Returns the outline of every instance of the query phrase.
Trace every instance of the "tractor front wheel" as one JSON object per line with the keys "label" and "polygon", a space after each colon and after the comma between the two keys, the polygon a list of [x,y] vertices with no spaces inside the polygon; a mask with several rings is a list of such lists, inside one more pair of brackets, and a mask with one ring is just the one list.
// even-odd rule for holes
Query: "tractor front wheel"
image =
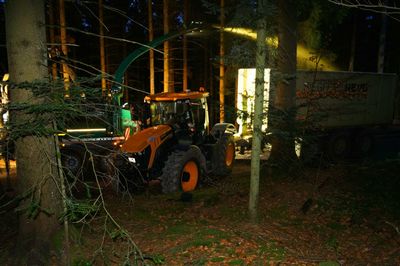
{"label": "tractor front wheel", "polygon": [[187,151],[177,150],[171,153],[167,160],[163,169],[163,172],[160,178],[163,193],[169,193],[179,191],[188,192],[193,191],[196,187],[200,179],[201,171],[205,164],[205,159],[199,148],[195,146],[191,146]]}

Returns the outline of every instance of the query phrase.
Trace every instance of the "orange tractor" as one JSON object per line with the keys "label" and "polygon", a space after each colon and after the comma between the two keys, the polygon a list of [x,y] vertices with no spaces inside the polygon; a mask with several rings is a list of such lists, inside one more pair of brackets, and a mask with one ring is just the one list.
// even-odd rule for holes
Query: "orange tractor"
{"label": "orange tractor", "polygon": [[125,174],[120,174],[117,181],[119,190],[131,189],[129,184],[139,181],[146,183],[157,180],[161,183],[162,191],[166,193],[179,191],[189,192],[194,190],[204,176],[209,174],[220,176],[228,175],[231,171],[235,157],[235,147],[233,135],[236,131],[234,125],[227,123],[217,123],[210,130],[207,102],[208,92],[178,92],[176,93],[162,93],[146,96],[145,100],[149,105],[150,109],[149,126],[128,138],[122,146],[118,161],[118,169]]}

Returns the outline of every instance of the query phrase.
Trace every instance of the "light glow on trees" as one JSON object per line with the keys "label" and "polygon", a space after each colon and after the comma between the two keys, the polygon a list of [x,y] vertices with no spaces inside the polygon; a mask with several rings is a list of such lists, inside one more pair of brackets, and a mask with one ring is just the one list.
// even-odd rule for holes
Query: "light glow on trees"
{"label": "light glow on trees", "polygon": [[[302,44],[297,44],[297,68],[300,69],[308,69],[306,70],[312,69],[312,70],[316,68],[316,61],[311,59],[318,53],[306,47]],[[225,27],[224,30],[225,32],[234,34],[242,36],[250,39],[255,41],[257,36],[255,31],[252,30],[252,29],[236,27]],[[318,63],[318,70],[331,71],[340,70],[335,64],[322,56]],[[267,45],[277,48],[278,46],[278,36],[268,37],[267,36],[266,41]],[[219,28],[216,24],[214,27]]]}

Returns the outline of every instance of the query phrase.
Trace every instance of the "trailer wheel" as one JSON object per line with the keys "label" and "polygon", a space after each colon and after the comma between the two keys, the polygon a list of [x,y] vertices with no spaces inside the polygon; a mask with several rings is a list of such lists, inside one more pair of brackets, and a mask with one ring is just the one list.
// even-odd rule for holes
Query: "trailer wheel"
{"label": "trailer wheel", "polygon": [[235,145],[233,136],[230,134],[223,134],[220,139],[217,145],[218,145],[217,152],[216,156],[214,157],[215,163],[215,169],[214,174],[218,176],[225,176],[231,173],[235,159]]}
{"label": "trailer wheel", "polygon": [[355,136],[355,140],[354,142],[355,144],[356,156],[363,158],[370,156],[374,148],[374,144],[375,140],[373,134],[368,132],[360,132]]}
{"label": "trailer wheel", "polygon": [[350,135],[347,133],[337,133],[330,137],[330,138],[328,142],[327,152],[329,157],[332,161],[338,161],[342,160],[348,156],[350,151]]}
{"label": "trailer wheel", "polygon": [[311,141],[310,139],[309,141],[305,141],[301,142],[300,154],[299,158],[301,161],[302,162],[306,164],[310,164],[314,162],[318,157],[320,152],[320,148],[318,142],[315,140]]}
{"label": "trailer wheel", "polygon": [[200,177],[202,168],[205,166],[205,159],[199,148],[196,146],[191,146],[187,151],[177,150],[171,153],[168,158],[162,171],[162,175],[160,176],[162,191],[164,193],[169,193],[178,191],[189,192],[194,190],[199,182]]}

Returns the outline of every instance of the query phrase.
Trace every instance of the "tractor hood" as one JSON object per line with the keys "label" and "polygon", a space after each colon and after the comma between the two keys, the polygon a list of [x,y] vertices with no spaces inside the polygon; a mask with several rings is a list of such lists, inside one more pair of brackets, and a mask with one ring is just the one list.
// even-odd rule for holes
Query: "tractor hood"
{"label": "tractor hood", "polygon": [[145,148],[150,145],[153,150],[166,140],[169,135],[168,133],[172,130],[170,126],[166,125],[159,125],[153,127],[147,128],[129,137],[122,146],[121,149],[124,152],[132,153],[144,151]]}

